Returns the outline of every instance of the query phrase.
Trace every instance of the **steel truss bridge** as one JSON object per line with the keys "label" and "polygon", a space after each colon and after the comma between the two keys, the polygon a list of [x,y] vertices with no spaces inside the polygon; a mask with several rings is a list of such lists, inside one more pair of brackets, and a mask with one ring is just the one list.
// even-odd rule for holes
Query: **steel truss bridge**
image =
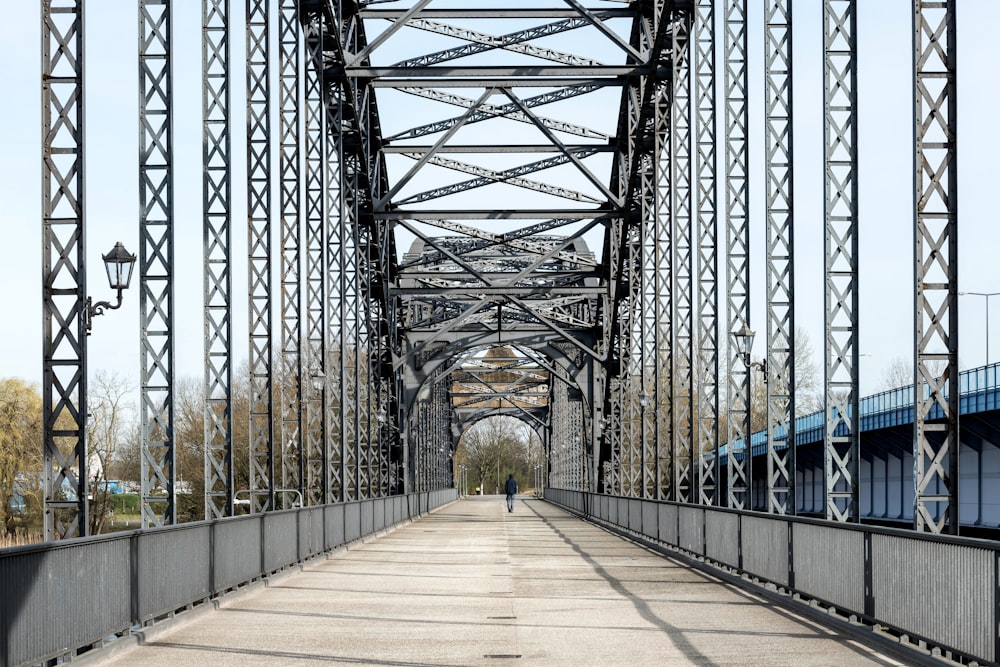
{"label": "steel truss bridge", "polygon": [[[228,0],[203,0],[202,52],[206,517],[220,518],[234,513],[232,398],[234,362],[246,354],[251,375],[251,511],[279,510],[297,490],[306,507],[451,488],[458,427],[499,411],[519,417],[545,437],[549,484],[574,491],[749,510],[753,456],[719,456],[719,447],[747,441],[751,373],[729,334],[750,322],[750,191],[765,192],[767,441],[763,510],[778,515],[796,512],[795,408],[792,1],[766,0],[764,90],[749,91],[747,0],[669,0],[455,3],[427,0],[365,4],[346,0],[250,0],[235,14]],[[915,353],[913,437],[915,529],[934,533],[958,531],[958,400],[955,1],[913,1],[914,247]],[[91,147],[84,140],[85,14],[83,0],[43,2],[44,461],[46,534],[54,539],[84,535],[87,511],[87,300],[85,168]],[[170,0],[139,0],[139,248],[137,269],[141,345],[142,521],[147,528],[175,523],[176,275],[176,169],[175,144],[175,24]],[[823,11],[825,175],[824,514],[830,521],[855,522],[859,516],[857,15],[854,0],[823,0]],[[765,173],[750,182],[748,96],[765,97]],[[233,339],[233,307],[248,285],[248,339]],[[246,248],[234,244],[235,210],[246,206]],[[245,182],[235,181],[236,142],[245,142]],[[469,379],[496,373],[502,356],[503,384]],[[231,269],[244,254],[250,270],[244,279]],[[232,97],[237,77],[246,82],[246,100]]]}

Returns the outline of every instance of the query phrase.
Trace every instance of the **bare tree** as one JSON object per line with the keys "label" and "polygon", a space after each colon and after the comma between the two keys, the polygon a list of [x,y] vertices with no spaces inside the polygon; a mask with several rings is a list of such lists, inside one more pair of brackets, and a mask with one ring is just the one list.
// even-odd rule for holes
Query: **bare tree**
{"label": "bare tree", "polygon": [[[819,370],[813,357],[814,349],[806,331],[796,327],[794,365],[795,381],[796,417],[816,412],[822,409],[823,399],[819,384]],[[754,432],[767,428],[767,405],[766,401],[767,391],[766,381],[763,373],[756,372],[752,373],[751,393],[751,431]],[[720,429],[720,433],[725,433],[725,429]],[[722,416],[728,416],[727,410]]]}
{"label": "bare tree", "polygon": [[821,389],[820,372],[814,357],[815,352],[814,347],[806,331],[800,327],[796,327],[795,338],[795,368],[796,390],[796,417],[820,411],[824,402]]}
{"label": "bare tree", "polygon": [[[205,408],[203,387],[200,381],[186,377],[175,387],[175,443],[178,489],[178,521],[196,521],[204,518],[205,467]],[[232,435],[233,478],[231,482],[235,490],[249,489],[250,464],[249,445],[250,428],[249,423],[250,389],[248,365],[244,363],[234,372],[231,388],[231,407],[229,427]]]}
{"label": "bare tree", "polygon": [[135,434],[135,405],[127,398],[134,388],[127,379],[118,374],[99,372],[91,385],[88,401],[87,429],[91,500],[88,520],[89,534],[98,534],[103,531],[106,519],[111,514],[113,489],[110,483],[110,474],[118,452],[129,438]]}
{"label": "bare tree", "polygon": [[484,489],[494,488],[494,492],[498,493],[503,473],[516,472],[517,462],[521,461],[521,468],[526,470],[525,455],[525,441],[523,440],[519,421],[509,417],[498,416],[485,419],[476,423],[463,434],[456,459],[456,463],[467,465],[473,474],[470,481]]}

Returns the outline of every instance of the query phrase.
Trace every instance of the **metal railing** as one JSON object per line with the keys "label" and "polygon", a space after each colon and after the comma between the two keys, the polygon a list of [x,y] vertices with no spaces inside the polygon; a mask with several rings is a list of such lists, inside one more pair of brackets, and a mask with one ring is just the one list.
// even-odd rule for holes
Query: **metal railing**
{"label": "metal railing", "polygon": [[546,488],[545,499],[593,520],[671,547],[768,583],[871,625],[884,628],[913,642],[922,642],[956,658],[994,664],[1000,661],[1000,637],[998,630],[1000,543],[851,524],[834,524],[818,520]]}
{"label": "metal railing", "polygon": [[71,658],[175,613],[202,604],[230,590],[261,579],[363,537],[369,536],[457,499],[455,488],[341,504],[309,507],[33,545],[0,550],[0,667],[37,664],[53,660]]}

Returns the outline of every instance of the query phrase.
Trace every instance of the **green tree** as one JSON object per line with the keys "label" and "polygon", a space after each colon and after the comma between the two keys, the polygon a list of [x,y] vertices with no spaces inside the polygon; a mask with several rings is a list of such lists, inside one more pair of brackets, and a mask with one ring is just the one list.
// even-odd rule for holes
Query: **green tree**
{"label": "green tree", "polygon": [[[40,527],[42,501],[40,487],[42,460],[42,400],[37,388],[17,378],[0,379],[0,500],[0,525],[7,534],[14,534],[18,521],[26,528],[36,530]],[[12,511],[13,505],[18,505],[18,512]]]}

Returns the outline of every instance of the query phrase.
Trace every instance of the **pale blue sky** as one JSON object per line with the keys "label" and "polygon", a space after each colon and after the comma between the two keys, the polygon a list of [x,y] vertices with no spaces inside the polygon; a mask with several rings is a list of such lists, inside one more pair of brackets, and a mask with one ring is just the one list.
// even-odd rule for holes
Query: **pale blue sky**
{"label": "pale blue sky", "polygon": [[[883,370],[895,357],[910,358],[913,348],[912,165],[910,0],[859,0],[861,353],[862,392],[876,391]],[[7,324],[0,331],[0,377],[19,376],[37,383],[41,378],[40,86],[39,2],[7,2],[0,28],[0,86],[5,102],[0,109],[0,224],[0,283],[5,285]],[[88,221],[89,291],[97,300],[110,297],[99,257],[119,239],[134,252],[138,250],[136,4],[119,0],[89,0],[87,41]],[[959,0],[960,290],[1000,292],[996,266],[999,248],[994,200],[1000,173],[995,115],[1000,106],[1000,92],[994,81],[995,35],[1000,33],[1000,1]],[[176,370],[180,376],[202,376],[200,57],[200,2],[175,2],[176,66],[176,232],[178,332]],[[795,4],[797,315],[817,351],[822,345],[823,313],[821,0],[799,0]],[[91,371],[108,370],[138,377],[138,294],[133,285],[122,309],[97,319],[89,342]],[[753,328],[764,333],[763,228],[762,97],[755,86],[752,99],[755,151],[750,174],[755,181],[752,217],[755,222]],[[246,280],[242,188],[234,188],[234,343],[238,360],[246,357]],[[985,363],[985,302],[980,297],[961,297],[961,366],[965,368]],[[757,83],[761,74],[763,0],[751,0],[751,54]],[[242,180],[242,74],[234,79],[235,184]],[[1000,359],[1000,300],[991,300],[993,327],[990,354]],[[242,48],[242,37],[234,40],[234,62]],[[759,335],[755,353],[762,354],[764,335]],[[382,107],[388,123],[391,109]]]}

